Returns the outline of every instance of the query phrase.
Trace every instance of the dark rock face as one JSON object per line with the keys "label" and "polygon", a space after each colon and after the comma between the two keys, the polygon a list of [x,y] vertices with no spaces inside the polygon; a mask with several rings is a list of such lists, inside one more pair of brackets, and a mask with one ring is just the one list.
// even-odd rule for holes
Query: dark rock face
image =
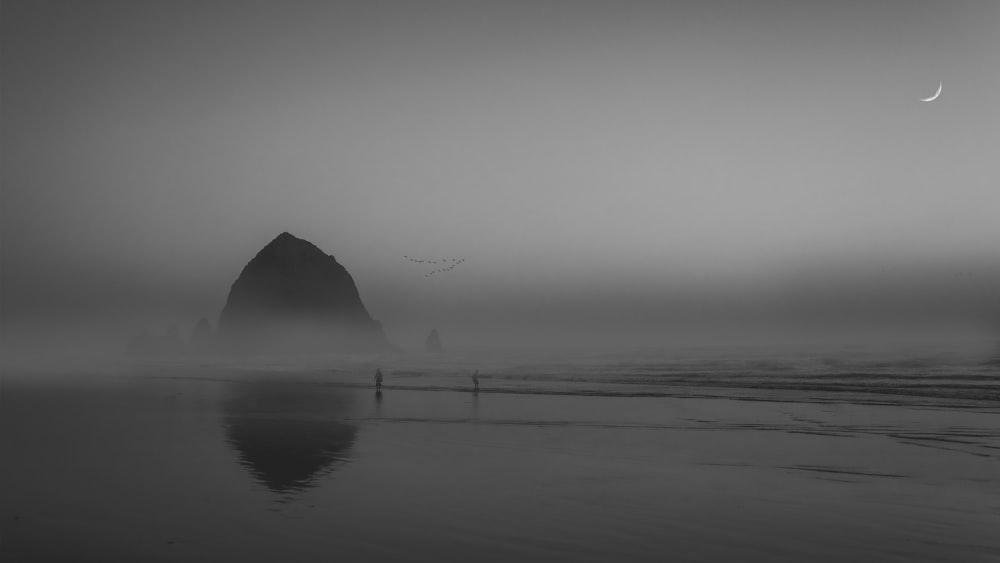
{"label": "dark rock face", "polygon": [[439,336],[437,329],[433,328],[429,334],[425,342],[425,351],[428,353],[435,353],[437,354],[444,353],[444,349]]}
{"label": "dark rock face", "polygon": [[286,232],[281,234],[267,245],[248,263],[232,286],[218,325],[218,337],[227,348],[248,351],[271,352],[373,351],[388,348],[381,325],[370,317],[361,300],[353,279],[345,268],[310,242],[295,237]]}

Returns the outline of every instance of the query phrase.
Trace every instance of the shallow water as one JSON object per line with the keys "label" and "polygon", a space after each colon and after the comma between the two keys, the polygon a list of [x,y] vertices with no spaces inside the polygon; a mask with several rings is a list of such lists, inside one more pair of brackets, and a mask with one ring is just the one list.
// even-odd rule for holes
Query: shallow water
{"label": "shallow water", "polygon": [[581,363],[481,364],[483,389],[473,394],[463,361],[384,360],[387,387],[379,398],[368,387],[370,360],[330,367],[292,368],[279,362],[251,367],[209,362],[146,363],[86,374],[5,374],[0,401],[4,485],[1,554],[5,561],[329,561],[512,561],[995,561],[1000,559],[1000,404],[980,396],[786,387],[745,384],[767,376],[736,369],[720,378],[743,379],[740,385],[695,385],[654,379],[680,360],[641,363],[606,358]]}

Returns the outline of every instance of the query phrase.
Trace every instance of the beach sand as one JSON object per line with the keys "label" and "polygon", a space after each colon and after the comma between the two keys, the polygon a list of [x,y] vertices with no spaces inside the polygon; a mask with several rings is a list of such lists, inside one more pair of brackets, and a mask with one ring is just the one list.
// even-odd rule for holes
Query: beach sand
{"label": "beach sand", "polygon": [[820,392],[713,389],[710,394],[671,386],[668,393],[600,393],[583,383],[513,386],[483,370],[483,391],[473,394],[467,375],[437,375],[425,367],[392,366],[380,398],[370,386],[371,366],[363,362],[336,369],[272,365],[266,369],[178,362],[59,374],[5,372],[0,399],[4,495],[0,517],[0,557],[5,561],[763,561],[1000,561],[1000,409],[995,402],[883,401]]}

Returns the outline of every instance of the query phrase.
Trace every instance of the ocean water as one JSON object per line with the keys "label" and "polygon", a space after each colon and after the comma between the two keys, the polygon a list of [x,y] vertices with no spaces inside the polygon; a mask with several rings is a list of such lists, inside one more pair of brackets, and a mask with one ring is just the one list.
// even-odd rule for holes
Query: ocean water
{"label": "ocean water", "polygon": [[994,355],[975,350],[940,345],[921,347],[909,346],[886,350],[855,349],[828,351],[721,350],[710,348],[654,353],[646,352],[587,355],[569,358],[553,357],[513,363],[507,357],[491,363],[477,359],[434,363],[412,366],[407,361],[397,369],[394,384],[400,388],[425,389],[432,386],[456,390],[468,385],[468,375],[475,369],[486,372],[480,377],[490,381],[489,392],[549,394],[586,394],[610,396],[728,396],[745,394],[750,398],[769,398],[789,395],[800,401],[809,399],[810,394],[817,400],[923,403],[934,403],[936,399],[957,399],[952,403],[1000,400],[1000,350]]}
{"label": "ocean water", "polygon": [[[66,368],[4,369],[0,398],[3,497],[0,515],[0,557],[5,561],[730,561],[1000,561],[1000,364],[988,353],[923,346],[886,350],[788,351],[695,349],[618,354],[529,354],[230,360],[123,361]],[[383,392],[376,396],[370,380],[376,366],[386,374]],[[478,368],[482,388],[474,393],[470,374]]]}

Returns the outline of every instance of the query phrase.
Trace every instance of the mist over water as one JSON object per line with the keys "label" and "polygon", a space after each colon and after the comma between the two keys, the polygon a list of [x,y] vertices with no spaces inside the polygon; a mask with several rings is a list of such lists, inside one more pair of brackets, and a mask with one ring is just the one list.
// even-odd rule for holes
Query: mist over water
{"label": "mist over water", "polygon": [[[1000,90],[993,64],[998,10],[988,3],[820,2],[675,2],[614,8],[598,2],[560,4],[430,2],[426,11],[401,3],[254,3],[218,1],[200,4],[4,2],[1,94],[4,100],[0,296],[4,348],[113,348],[139,331],[188,330],[202,316],[216,324],[230,285],[250,258],[279,232],[290,231],[338,258],[356,280],[363,302],[399,347],[415,347],[436,326],[454,346],[530,346],[653,343],[668,331],[798,334],[804,325],[930,327],[997,330],[1000,272],[996,151],[1000,119],[992,92]],[[405,256],[434,260],[462,257],[461,267],[433,276]],[[918,101],[942,80],[945,93],[932,104]]]}

